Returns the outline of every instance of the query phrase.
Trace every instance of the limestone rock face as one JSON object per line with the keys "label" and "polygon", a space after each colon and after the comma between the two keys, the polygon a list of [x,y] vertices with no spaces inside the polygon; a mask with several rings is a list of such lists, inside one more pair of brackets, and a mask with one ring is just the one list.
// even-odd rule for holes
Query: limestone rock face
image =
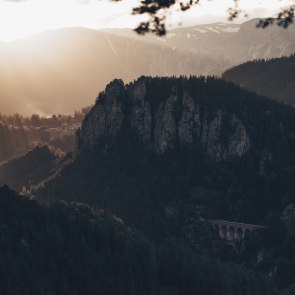
{"label": "limestone rock face", "polygon": [[164,153],[168,149],[172,149],[175,147],[176,135],[177,126],[175,120],[174,111],[175,105],[177,101],[177,96],[173,90],[170,96],[166,102],[162,102],[157,113],[155,117],[154,143],[154,148],[157,153]]}
{"label": "limestone rock face", "polygon": [[99,139],[103,137],[110,137],[115,136],[122,126],[122,122],[124,117],[124,107],[125,87],[122,80],[115,80],[106,87],[104,92],[100,94],[97,100],[95,105],[85,118],[82,123],[81,129],[78,132],[77,139],[78,148],[88,148],[92,149],[96,143],[98,143]]}
{"label": "limestone rock face", "polygon": [[[240,157],[246,152],[249,147],[249,139],[245,128],[239,119],[234,115],[226,115],[230,118],[225,118],[226,114],[219,110],[211,121],[207,119],[203,121],[203,127],[201,131],[201,142],[210,157],[218,161],[227,159],[231,157]],[[223,128],[231,130],[230,134],[226,139],[223,135]],[[224,122],[226,119],[228,126],[224,127]]]}
{"label": "limestone rock face", "polygon": [[250,140],[246,129],[241,120],[234,114],[218,109],[214,111],[210,111],[201,104],[198,97],[194,97],[185,89],[179,90],[176,85],[170,88],[168,93],[155,102],[151,94],[148,94],[149,87],[148,80],[142,77],[139,80],[125,87],[121,80],[115,80],[107,86],[105,91],[99,95],[96,104],[84,120],[77,136],[77,151],[93,147],[107,138],[114,138],[122,128],[127,128],[133,131],[144,145],[158,154],[162,154],[183,145],[193,150],[197,145],[212,159],[216,161],[223,161],[231,158],[244,156],[250,146]]}
{"label": "limestone rock face", "polygon": [[141,141],[148,145],[149,145],[151,141],[152,123],[152,119],[151,110],[149,102],[145,100],[146,92],[146,84],[144,80],[142,80],[137,83],[130,86],[128,90],[128,96],[130,100],[130,125],[133,130],[135,130]]}
{"label": "limestone rock face", "polygon": [[[195,105],[194,100],[189,94],[189,93],[185,91],[183,95],[182,104],[183,102],[183,107],[182,116],[179,122],[178,127],[178,132],[180,143],[192,144],[193,142],[193,138],[195,123],[199,123],[199,116],[198,118],[199,113],[198,106]],[[199,131],[200,126],[196,126],[195,131]],[[194,119],[196,119],[195,121],[194,123]]]}

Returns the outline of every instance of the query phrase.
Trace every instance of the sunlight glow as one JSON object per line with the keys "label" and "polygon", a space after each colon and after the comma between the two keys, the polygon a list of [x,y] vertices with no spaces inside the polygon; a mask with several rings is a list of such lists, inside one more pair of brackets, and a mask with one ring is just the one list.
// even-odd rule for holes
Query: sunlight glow
{"label": "sunlight glow", "polygon": [[101,28],[105,25],[114,26],[112,23],[118,24],[120,21],[121,27],[135,26],[136,20],[130,17],[132,6],[137,1],[124,1],[121,3],[114,3],[107,1],[92,0],[88,2],[75,0],[30,0],[18,2],[0,0],[0,40],[9,41],[16,39],[25,37],[32,34],[52,29],[56,29],[66,27],[75,27],[79,26],[93,28]]}
{"label": "sunlight glow", "polygon": [[[123,0],[118,3],[113,3],[107,0],[38,0],[10,1],[0,0],[0,40],[6,41],[10,41],[28,36],[35,33],[58,28],[78,26],[92,28],[115,27],[135,27],[139,20],[139,18],[131,15],[132,7],[136,6],[138,0]],[[169,19],[169,23],[173,28],[179,24],[188,25],[213,21],[220,20],[226,21],[226,11],[228,7],[232,5],[232,0],[212,0],[204,0],[198,5],[186,13],[177,12],[172,14]],[[284,0],[280,1],[276,0],[241,0],[241,6],[249,11],[249,17],[268,16],[273,15],[274,11],[280,7],[290,3],[290,1]]]}

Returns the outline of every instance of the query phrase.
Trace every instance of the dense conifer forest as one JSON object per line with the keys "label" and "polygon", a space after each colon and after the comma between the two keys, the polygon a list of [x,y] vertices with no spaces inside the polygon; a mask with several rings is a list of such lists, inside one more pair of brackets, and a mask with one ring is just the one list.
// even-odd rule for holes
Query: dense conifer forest
{"label": "dense conifer forest", "polygon": [[[295,188],[294,184],[295,166],[295,113],[293,108],[254,94],[222,80],[214,78],[156,78],[142,77],[133,84],[122,86],[121,81],[115,81],[108,88],[111,93],[120,93],[114,103],[121,102],[124,115],[121,128],[115,136],[100,136],[91,148],[80,141],[78,135],[76,152],[57,173],[30,190],[29,195],[47,205],[54,200],[60,200],[84,202],[111,212],[123,219],[126,225],[143,233],[158,253],[158,273],[161,284],[170,288],[171,294],[275,294],[281,292],[292,294],[294,279],[292,272],[295,266],[295,256],[291,249],[295,246],[294,233],[295,215],[293,209]],[[207,120],[203,125],[208,126],[213,122],[219,131],[217,146],[230,145],[238,130],[245,128],[248,138],[248,146],[243,155],[217,159],[212,157],[197,138],[192,144],[182,144],[176,136],[173,147],[162,154],[157,153],[143,143],[131,126],[130,116],[133,106],[132,94],[142,82],[146,87],[144,101],[149,103],[154,120],[159,117],[155,114],[161,109],[170,110],[166,105],[175,97],[172,121],[180,122],[186,110],[183,104],[184,93],[188,93],[198,107],[198,114]],[[201,221],[200,216],[209,219],[221,219],[264,225],[268,228],[233,248],[225,244],[210,225]],[[82,124],[82,130],[103,104],[107,102],[107,91],[98,98],[95,105]],[[231,122],[238,122],[238,129],[232,130],[233,126]],[[215,121],[220,113],[225,114],[220,121]],[[140,107],[139,101],[135,107]]]}
{"label": "dense conifer forest", "polygon": [[[220,162],[208,156],[197,140],[195,144],[179,144],[176,138],[176,147],[159,156],[144,146],[130,126],[128,120],[128,112],[126,108],[126,120],[117,136],[107,138],[103,137],[99,138],[94,149],[80,146],[80,152],[73,156],[73,160],[59,173],[44,183],[45,187],[40,186],[40,190],[35,190],[36,194],[45,198],[55,197],[68,200],[83,201],[105,207],[134,222],[134,213],[141,219],[145,216],[149,219],[150,213],[142,214],[137,206],[137,200],[144,211],[150,208],[155,214],[163,202],[188,198],[193,187],[203,187],[216,190],[225,194],[223,202],[231,202],[225,206],[231,210],[218,213],[219,217],[225,217],[237,220],[258,223],[266,223],[267,212],[275,215],[293,200],[294,182],[293,182],[295,135],[295,117],[293,108],[253,94],[222,80],[211,78],[146,78],[147,90],[145,100],[150,101],[151,109],[155,111],[163,101],[167,101],[172,88],[176,87],[180,94],[187,90],[197,102],[201,113],[205,113],[212,121],[221,109],[226,115],[221,123],[219,139],[226,142],[231,140],[231,130],[228,120],[233,113],[246,128],[249,135],[249,147],[244,156],[229,158]],[[173,112],[176,121],[183,111],[180,100]],[[125,100],[127,108],[130,100],[126,97]],[[160,206],[149,205],[155,201]],[[145,227],[149,224],[142,220]],[[64,183],[71,183],[70,187]]]}
{"label": "dense conifer forest", "polygon": [[295,78],[294,74],[295,70],[295,56],[294,54],[289,57],[284,57],[267,60],[260,60],[250,61],[227,70],[223,75],[225,79],[233,82],[243,87],[259,94],[268,96],[269,97],[288,104],[295,105]]}
{"label": "dense conifer forest", "polygon": [[[0,257],[1,294],[43,294],[54,295],[121,294],[180,295],[207,294],[290,295],[294,293],[295,243],[295,190],[294,181],[295,113],[294,108],[244,90],[231,83],[215,78],[158,78],[143,77],[126,86],[119,80],[112,81],[100,95],[91,111],[87,114],[77,135],[75,152],[65,155],[47,147],[38,147],[27,154],[0,165],[1,182],[9,184],[26,196],[19,196],[6,186],[0,188]],[[220,239],[218,232],[208,220],[220,219],[264,225],[265,229],[251,234],[233,246]],[[142,123],[140,117],[131,117],[135,114],[150,114],[152,132],[148,142],[144,143],[137,133]],[[92,124],[92,120],[102,110],[101,116],[116,121],[115,130],[110,120],[107,124]],[[155,138],[157,131],[171,138],[169,149],[158,151],[158,146],[166,143],[166,137]],[[190,130],[182,122],[190,122],[190,117],[199,122]],[[105,128],[109,134],[90,139],[101,132],[100,128]],[[206,143],[202,138],[207,131]],[[144,105],[145,112],[139,112]]]}
{"label": "dense conifer forest", "polygon": [[1,277],[0,294],[25,294],[29,295],[58,294],[62,295],[71,294],[150,294],[155,273],[150,244],[136,235],[119,220],[103,211],[93,209],[81,204],[72,204],[56,203],[48,207],[44,207],[17,195],[6,187],[1,187],[0,192],[0,209],[1,231],[0,249],[1,253],[0,273]]}
{"label": "dense conifer forest", "polygon": [[22,190],[28,188],[34,184],[37,184],[48,177],[52,174],[54,169],[57,165],[59,160],[61,159],[61,155],[56,154],[54,150],[50,150],[48,146],[47,145],[40,147],[38,146],[28,153],[21,156],[0,164],[0,183],[5,184],[16,191],[20,192]]}
{"label": "dense conifer forest", "polygon": [[[188,239],[183,238],[179,240],[172,238],[159,246],[146,240],[142,235],[129,228],[119,219],[102,210],[92,208],[82,204],[69,204],[57,202],[48,206],[44,206],[17,195],[6,187],[0,187],[0,204],[1,238],[0,242],[1,260],[0,267],[1,283],[0,288],[1,294],[55,295],[122,294],[225,294],[277,294],[274,286],[261,272],[248,269],[246,265],[240,265],[229,257],[234,257],[234,252],[224,247],[209,227],[205,230],[202,226],[195,224],[195,242],[201,243],[194,247]],[[222,249],[223,254],[222,259],[218,258],[217,252]]]}

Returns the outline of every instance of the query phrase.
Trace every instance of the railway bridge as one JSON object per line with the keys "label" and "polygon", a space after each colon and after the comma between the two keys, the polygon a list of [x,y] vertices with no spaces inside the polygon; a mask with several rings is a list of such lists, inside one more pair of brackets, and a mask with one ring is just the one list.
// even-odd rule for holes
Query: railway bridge
{"label": "railway bridge", "polygon": [[240,241],[250,234],[252,232],[264,229],[267,227],[265,226],[242,223],[228,221],[220,220],[207,220],[211,223],[218,228],[220,238],[227,241],[227,242],[232,243],[238,241]]}

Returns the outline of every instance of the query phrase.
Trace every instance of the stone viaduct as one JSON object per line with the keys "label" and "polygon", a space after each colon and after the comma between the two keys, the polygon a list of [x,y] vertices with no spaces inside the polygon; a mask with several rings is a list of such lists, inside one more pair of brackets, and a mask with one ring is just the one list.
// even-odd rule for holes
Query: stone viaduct
{"label": "stone viaduct", "polygon": [[251,232],[264,229],[266,228],[265,226],[250,224],[240,223],[227,221],[219,220],[206,220],[211,223],[218,229],[220,238],[227,241],[229,243],[235,243],[236,241],[240,241],[250,234]]}

